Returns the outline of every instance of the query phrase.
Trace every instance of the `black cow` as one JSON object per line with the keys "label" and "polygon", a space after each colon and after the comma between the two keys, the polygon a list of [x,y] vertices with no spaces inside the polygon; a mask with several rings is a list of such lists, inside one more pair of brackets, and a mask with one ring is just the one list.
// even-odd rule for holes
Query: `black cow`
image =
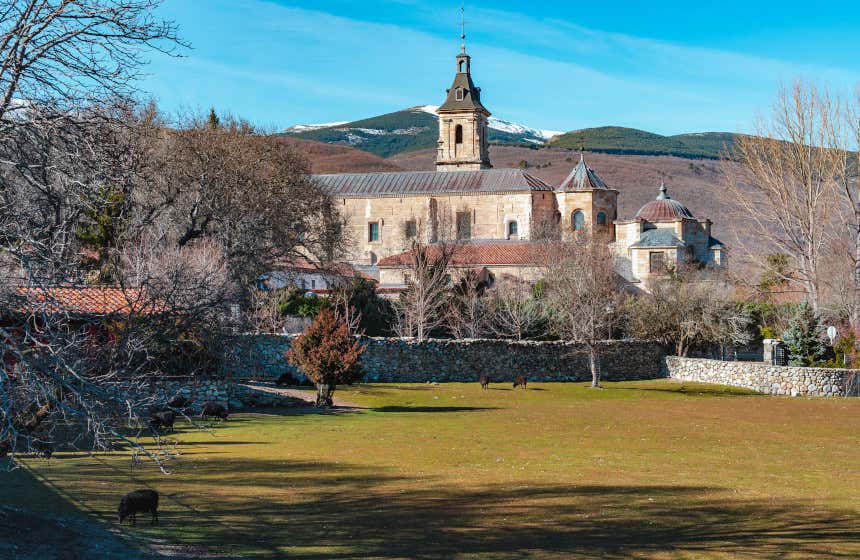
{"label": "black cow", "polygon": [[136,525],[136,513],[151,513],[152,518],[151,524],[158,523],[158,510],[159,496],[158,492],[148,489],[143,489],[130,492],[121,498],[118,508],[117,514],[120,525],[127,518],[131,517],[131,523]]}
{"label": "black cow", "polygon": [[203,421],[211,417],[216,417],[226,421],[229,415],[226,408],[221,404],[214,402],[207,402],[202,405],[201,415],[200,416]]}

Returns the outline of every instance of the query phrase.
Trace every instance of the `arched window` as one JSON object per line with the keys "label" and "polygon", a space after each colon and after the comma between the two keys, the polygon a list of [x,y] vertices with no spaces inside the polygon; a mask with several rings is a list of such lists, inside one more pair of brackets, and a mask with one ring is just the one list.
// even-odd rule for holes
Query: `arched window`
{"label": "arched window", "polygon": [[462,101],[464,98],[464,92],[463,88],[457,88],[455,91],[455,99],[458,101]]}
{"label": "arched window", "polygon": [[585,217],[584,213],[580,210],[576,210],[572,215],[571,222],[573,231],[580,231],[584,230],[585,226]]}
{"label": "arched window", "polygon": [[510,238],[514,238],[518,237],[518,222],[516,221],[510,221],[508,224],[508,237]]}
{"label": "arched window", "polygon": [[458,144],[462,144],[463,142],[463,129],[462,125],[456,125],[455,130],[455,143]]}
{"label": "arched window", "polygon": [[466,61],[462,60],[460,61],[459,62],[459,73],[463,73],[465,68],[465,62]]}
{"label": "arched window", "polygon": [[606,214],[603,212],[599,212],[597,215],[597,224],[602,226],[607,224],[606,223]]}

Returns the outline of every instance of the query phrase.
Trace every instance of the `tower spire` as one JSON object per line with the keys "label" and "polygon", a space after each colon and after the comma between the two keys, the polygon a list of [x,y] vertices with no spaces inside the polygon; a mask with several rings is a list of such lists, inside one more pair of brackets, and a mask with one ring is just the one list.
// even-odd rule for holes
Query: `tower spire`
{"label": "tower spire", "polygon": [[466,23],[465,18],[465,0],[461,4],[461,50],[462,54],[466,54],[466,45],[465,41],[466,37],[465,28]]}

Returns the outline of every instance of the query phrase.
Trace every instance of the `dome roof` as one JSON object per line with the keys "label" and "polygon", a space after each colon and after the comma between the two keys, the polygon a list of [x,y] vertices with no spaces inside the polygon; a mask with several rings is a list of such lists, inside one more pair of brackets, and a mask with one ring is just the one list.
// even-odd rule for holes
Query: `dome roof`
{"label": "dome roof", "polygon": [[581,153],[579,162],[567,177],[561,184],[557,190],[562,191],[575,191],[601,189],[608,190],[607,186],[601,178],[585,163],[583,154]]}
{"label": "dome roof", "polygon": [[656,199],[644,205],[636,214],[635,219],[640,219],[653,222],[666,221],[673,221],[679,219],[696,219],[688,208],[681,203],[672,199],[667,193],[667,189],[665,185],[661,183],[660,193]]}

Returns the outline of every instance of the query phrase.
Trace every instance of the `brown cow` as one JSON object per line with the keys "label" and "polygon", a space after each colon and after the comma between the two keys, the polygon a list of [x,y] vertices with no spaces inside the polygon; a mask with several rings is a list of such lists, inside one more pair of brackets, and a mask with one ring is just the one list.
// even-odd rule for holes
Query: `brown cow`
{"label": "brown cow", "polygon": [[514,389],[518,387],[519,386],[521,386],[524,390],[527,389],[527,381],[526,377],[522,376],[518,376],[513,383],[513,387]]}
{"label": "brown cow", "polygon": [[479,382],[482,389],[487,389],[490,382],[490,377],[485,374],[481,374],[479,378]]}

